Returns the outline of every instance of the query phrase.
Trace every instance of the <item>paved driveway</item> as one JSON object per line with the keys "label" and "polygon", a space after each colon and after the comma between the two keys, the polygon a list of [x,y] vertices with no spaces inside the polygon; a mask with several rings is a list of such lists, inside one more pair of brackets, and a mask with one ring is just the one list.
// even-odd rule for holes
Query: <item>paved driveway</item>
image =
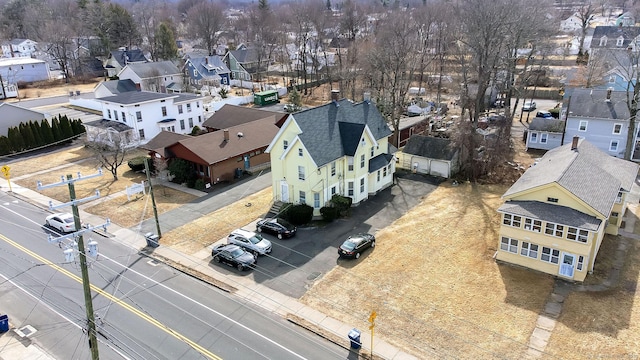
{"label": "paved driveway", "polygon": [[[251,274],[255,281],[286,295],[300,298],[313,283],[336,266],[350,267],[365,259],[370,250],[366,251],[359,260],[338,260],[337,249],[348,235],[360,232],[369,232],[374,234],[379,230],[389,225],[404,214],[437,187],[436,182],[427,177],[408,173],[400,173],[396,185],[381,192],[352,210],[351,218],[337,220],[323,228],[301,228],[294,238],[279,240],[271,235],[264,235],[274,243],[272,253],[268,256],[259,257],[257,268]],[[219,271],[234,271],[223,268],[219,266]],[[253,224],[244,227],[253,230]]]}

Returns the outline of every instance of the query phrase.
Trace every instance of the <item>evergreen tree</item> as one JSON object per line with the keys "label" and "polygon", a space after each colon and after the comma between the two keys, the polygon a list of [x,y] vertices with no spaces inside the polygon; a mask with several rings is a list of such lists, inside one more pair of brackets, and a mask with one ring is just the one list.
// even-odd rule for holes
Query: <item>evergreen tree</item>
{"label": "evergreen tree", "polygon": [[21,135],[17,127],[12,127],[8,129],[8,137],[12,152],[19,152],[23,150],[24,148],[24,143]]}
{"label": "evergreen tree", "polygon": [[19,131],[24,143],[24,145],[26,149],[30,149],[36,147],[35,138],[28,123],[21,122],[19,125]]}
{"label": "evergreen tree", "polygon": [[258,7],[261,10],[269,10],[270,8],[268,3],[267,0],[259,0]]}
{"label": "evergreen tree", "polygon": [[53,137],[54,142],[57,142],[64,139],[63,134],[61,128],[59,119],[57,117],[53,117],[52,121],[51,126]]}
{"label": "evergreen tree", "polygon": [[332,1],[328,0],[326,2],[326,8],[327,10],[331,10],[332,8],[331,2]]}
{"label": "evergreen tree", "polygon": [[35,147],[40,147],[44,145],[45,145],[44,140],[43,141],[39,123],[36,121],[30,121],[29,124],[35,140]]}
{"label": "evergreen tree", "polygon": [[60,128],[62,135],[63,139],[70,139],[72,138],[74,134],[71,125],[70,121],[67,115],[59,115],[60,123]]}
{"label": "evergreen tree", "polygon": [[43,146],[44,145],[52,144],[54,141],[54,137],[52,129],[47,119],[43,119],[40,124],[40,130],[41,136],[44,142]]}
{"label": "evergreen tree", "polygon": [[155,34],[155,38],[157,45],[156,55],[159,59],[170,60],[175,59],[178,55],[178,50],[173,30],[164,22],[159,25],[159,26]]}
{"label": "evergreen tree", "polygon": [[6,136],[2,135],[4,136],[0,136],[0,156],[4,155],[8,155],[11,151],[11,145],[9,140]]}
{"label": "evergreen tree", "polygon": [[73,130],[73,134],[76,135],[78,135],[86,132],[86,131],[83,124],[81,119],[74,119],[73,121],[72,119],[71,125]]}

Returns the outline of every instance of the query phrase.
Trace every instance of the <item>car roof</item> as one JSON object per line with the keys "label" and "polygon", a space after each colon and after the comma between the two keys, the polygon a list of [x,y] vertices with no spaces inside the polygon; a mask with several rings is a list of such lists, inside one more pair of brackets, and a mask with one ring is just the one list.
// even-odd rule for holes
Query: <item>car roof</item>
{"label": "car roof", "polygon": [[69,213],[54,213],[56,214],[52,214],[52,216],[57,216],[61,218],[66,218],[73,217],[73,215]]}
{"label": "car roof", "polygon": [[231,251],[236,249],[237,248],[241,248],[237,245],[233,244],[223,244],[222,246],[218,246],[217,249],[222,250],[226,250]]}
{"label": "car roof", "polygon": [[254,232],[242,229],[237,229],[233,231],[232,232],[232,233],[230,234],[243,236],[249,238],[254,236],[257,234]]}

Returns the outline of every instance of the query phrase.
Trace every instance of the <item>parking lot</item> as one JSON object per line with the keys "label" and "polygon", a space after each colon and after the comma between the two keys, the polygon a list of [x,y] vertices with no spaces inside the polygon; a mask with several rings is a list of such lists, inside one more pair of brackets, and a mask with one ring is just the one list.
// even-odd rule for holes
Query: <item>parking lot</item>
{"label": "parking lot", "polygon": [[[259,257],[256,269],[243,275],[250,276],[257,282],[286,295],[299,298],[318,280],[337,265],[348,268],[364,260],[371,251],[378,251],[378,249],[367,250],[359,260],[338,259],[337,249],[349,235],[364,232],[375,233],[395,221],[417,204],[437,187],[436,183],[430,178],[415,174],[400,172],[397,180],[397,184],[379,193],[353,209],[350,218],[339,219],[323,227],[299,228],[295,237],[280,240],[275,236],[267,234],[262,235],[273,243],[273,250],[271,254]],[[212,262],[211,266],[218,271],[239,274],[237,270]],[[242,228],[255,231],[255,221]],[[225,238],[218,242],[226,242]]]}

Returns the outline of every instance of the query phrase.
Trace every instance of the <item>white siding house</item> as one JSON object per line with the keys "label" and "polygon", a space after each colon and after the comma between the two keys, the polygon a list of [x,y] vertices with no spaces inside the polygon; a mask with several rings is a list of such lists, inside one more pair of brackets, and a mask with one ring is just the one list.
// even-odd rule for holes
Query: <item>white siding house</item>
{"label": "white siding house", "polygon": [[178,68],[170,61],[163,61],[161,62],[139,63],[127,64],[118,75],[120,80],[124,80],[129,79],[135,83],[138,90],[156,92],[180,92],[182,87],[182,74]]}
{"label": "white siding house", "polygon": [[50,79],[50,73],[48,65],[45,61],[26,57],[22,57],[18,58],[12,58],[0,59],[0,75],[3,81],[9,84],[28,83],[40,81],[45,81]]}
{"label": "white siding house", "polygon": [[184,134],[190,134],[195,126],[202,127],[203,117],[203,110],[202,99],[194,95],[186,94],[166,94],[150,92],[129,92],[97,99],[102,105],[102,113],[104,119],[123,123],[134,129],[135,139],[143,143],[154,137],[163,130]]}

